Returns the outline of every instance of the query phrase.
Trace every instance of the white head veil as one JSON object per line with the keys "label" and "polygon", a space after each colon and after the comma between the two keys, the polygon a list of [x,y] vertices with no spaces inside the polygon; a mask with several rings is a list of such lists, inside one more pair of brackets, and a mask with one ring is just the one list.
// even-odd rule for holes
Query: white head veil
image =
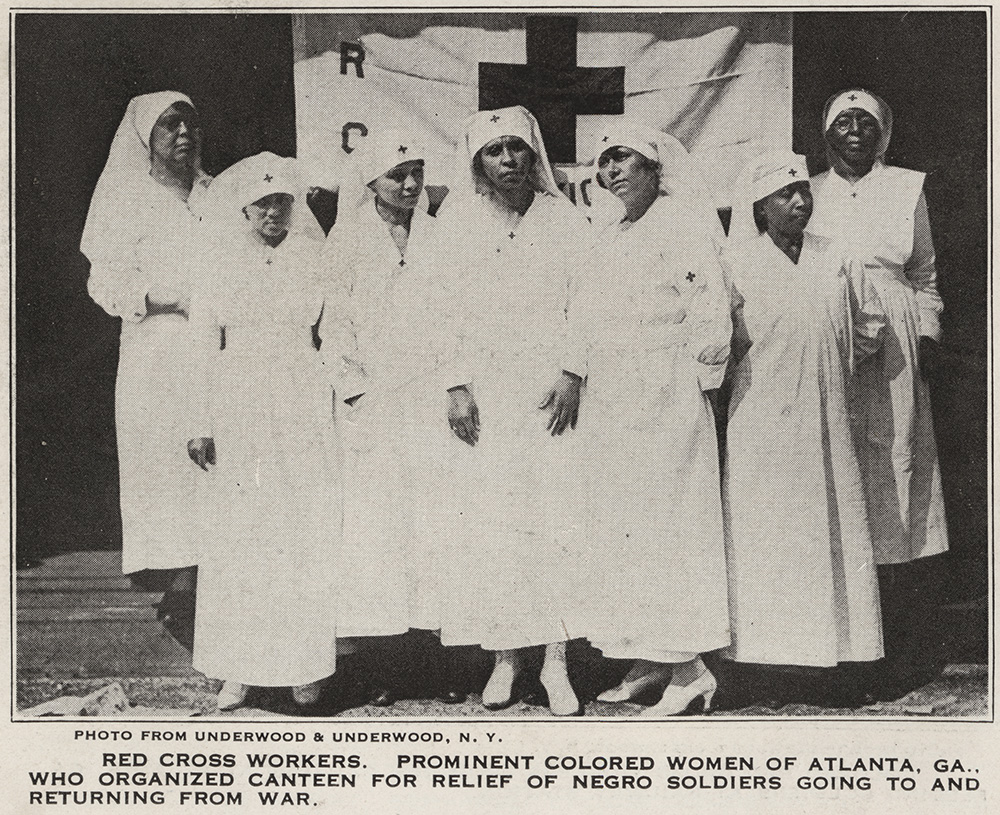
{"label": "white head veil", "polygon": [[[359,145],[354,156],[354,179],[341,185],[338,204],[338,219],[335,228],[341,228],[361,210],[373,204],[377,196],[369,185],[376,179],[404,162],[419,161],[423,163],[426,172],[429,158],[427,146],[412,134],[393,129],[370,133]],[[423,190],[417,206],[426,212],[430,204]]]}
{"label": "white head veil", "polygon": [[[130,213],[146,196],[151,179],[150,133],[158,118],[175,103],[182,102],[194,107],[190,98],[181,92],[162,91],[135,97],[130,101],[110,146],[108,158],[93,194],[81,242],[81,250],[92,262],[99,257],[116,258],[129,249],[129,231],[125,227]],[[197,166],[196,176],[201,170]]]}
{"label": "white head veil", "polygon": [[714,240],[721,241],[724,236],[716,207],[713,201],[708,187],[684,146],[678,139],[653,127],[637,122],[624,119],[608,126],[598,135],[597,154],[594,159],[595,181],[603,187],[598,170],[598,160],[605,151],[617,146],[629,148],[657,164],[659,168],[659,191],[661,196],[668,196],[685,205]]}
{"label": "white head veil", "polygon": [[294,196],[289,226],[289,235],[300,234],[312,238],[322,234],[306,202],[306,188],[299,176],[295,159],[281,157],[267,151],[241,160],[216,177],[209,190],[210,203],[206,208],[205,223],[223,245],[248,228],[243,208],[271,194],[282,193]]}
{"label": "white head veil", "polygon": [[728,245],[732,248],[738,248],[761,234],[755,222],[753,211],[755,202],[792,183],[809,180],[805,158],[790,151],[772,151],[750,160],[741,170],[735,182]]}
{"label": "white head veil", "polygon": [[823,133],[824,137],[835,119],[842,113],[852,108],[856,108],[866,111],[876,119],[880,128],[880,138],[876,153],[876,162],[882,162],[891,140],[893,121],[892,111],[886,102],[874,93],[861,89],[849,89],[833,95],[825,103],[823,115]]}
{"label": "white head veil", "polygon": [[455,188],[448,196],[458,199],[475,194],[488,194],[492,191],[491,184],[475,169],[475,158],[480,149],[493,140],[505,136],[515,136],[524,141],[535,153],[535,162],[530,175],[530,183],[536,192],[553,195],[561,195],[549,161],[538,122],[531,112],[522,106],[515,106],[496,110],[480,111],[467,119],[462,130],[464,134],[458,148],[458,167],[453,180]]}

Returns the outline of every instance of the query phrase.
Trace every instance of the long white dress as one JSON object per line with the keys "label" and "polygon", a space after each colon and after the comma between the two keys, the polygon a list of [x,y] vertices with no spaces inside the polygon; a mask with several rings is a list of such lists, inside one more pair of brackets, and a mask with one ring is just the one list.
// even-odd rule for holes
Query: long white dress
{"label": "long white dress", "polygon": [[889,320],[881,366],[872,368],[859,383],[856,406],[859,419],[857,450],[863,476],[876,562],[880,564],[902,563],[943,552],[949,547],[928,386],[919,371],[918,346],[921,335],[940,339],[939,317],[944,307],[937,290],[935,259],[925,199],[922,190],[924,174],[876,162],[869,174],[852,184],[831,170],[811,179],[815,207],[809,229],[832,239],[863,263]]}
{"label": "long white dress", "polygon": [[609,657],[679,662],[730,643],[717,438],[712,411],[704,391],[720,385],[725,365],[703,365],[696,360],[705,348],[728,349],[731,332],[728,297],[715,245],[685,207],[668,197],[659,197],[637,223],[613,223],[600,233],[569,316],[576,355],[586,354],[587,390],[580,409],[580,431],[588,482],[587,561],[578,596],[579,606],[569,633],[586,636]]}
{"label": "long white dress", "polygon": [[172,291],[185,298],[191,294],[190,257],[198,222],[193,212],[209,180],[206,175],[199,178],[186,204],[148,175],[139,180],[134,202],[122,208],[120,229],[112,245],[91,251],[88,290],[92,299],[110,315],[122,318],[115,404],[122,525],[122,569],[126,573],[147,569],[166,569],[191,566],[197,562],[197,539],[188,521],[196,505],[198,473],[193,471],[183,443],[189,419],[190,344],[187,319],[179,314],[147,315],[146,295],[152,288]]}
{"label": "long white dress", "polygon": [[441,567],[448,603],[441,611],[442,640],[446,645],[479,644],[490,650],[505,650],[568,640],[564,620],[575,591],[571,564],[580,539],[573,529],[580,519],[580,479],[564,466],[573,433],[552,437],[546,428],[551,413],[538,407],[562,373],[569,282],[586,243],[587,223],[562,195],[538,193],[524,216],[515,223],[504,218],[488,194],[470,197],[450,211],[464,226],[457,229],[445,214],[439,227],[450,241],[439,261],[442,276],[447,276],[447,302],[432,311],[454,317],[458,352],[440,379],[446,388],[468,383],[479,409],[481,426],[478,443],[472,448],[452,436],[447,446],[450,489],[440,497],[452,516],[439,519],[456,544],[442,555]]}
{"label": "long white dress", "polygon": [[[201,547],[193,667],[209,676],[260,686],[296,686],[321,679],[334,673],[341,509],[340,454],[334,426],[332,394],[324,356],[333,357],[338,349],[324,347],[324,354],[317,352],[310,331],[324,308],[324,291],[318,272],[319,244],[292,235],[275,249],[241,236],[214,258],[218,274],[196,293],[191,312],[200,352],[199,423],[188,436],[213,436],[218,464],[210,471],[209,533]],[[224,349],[220,350],[220,328],[224,326]]]}
{"label": "long white dress", "polygon": [[[339,636],[373,636],[403,633],[411,627],[436,628],[440,625],[430,610],[435,592],[433,552],[416,516],[429,496],[428,483],[416,465],[416,433],[417,409],[425,406],[428,377],[433,364],[425,335],[415,328],[423,314],[423,266],[432,245],[433,218],[419,207],[414,211],[405,256],[401,253],[371,200],[345,230],[334,231],[324,254],[326,273],[349,306],[354,361],[362,367],[365,375],[355,388],[365,392],[354,409],[339,406],[345,460],[344,481],[344,538],[340,570],[346,579],[340,592]],[[440,397],[437,412],[438,423],[447,429]]]}
{"label": "long white dress", "polygon": [[727,433],[727,461],[723,487],[733,644],[725,653],[733,659],[756,663],[831,666],[839,662],[874,660],[883,656],[877,575],[867,526],[864,495],[848,417],[851,354],[860,359],[876,350],[884,319],[873,291],[828,240],[807,234],[796,265],[764,234],[728,254],[734,285],[742,300],[741,321],[752,345],[735,370]]}

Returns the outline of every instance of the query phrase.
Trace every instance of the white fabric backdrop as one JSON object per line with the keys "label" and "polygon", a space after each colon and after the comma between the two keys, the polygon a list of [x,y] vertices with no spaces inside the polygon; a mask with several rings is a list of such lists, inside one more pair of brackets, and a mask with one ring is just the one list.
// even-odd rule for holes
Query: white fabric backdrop
{"label": "white fabric backdrop", "polygon": [[[526,64],[526,39],[524,14],[294,14],[296,108],[298,151],[310,183],[335,189],[350,165],[349,153],[341,148],[345,124],[354,122],[370,129],[392,126],[411,129],[437,153],[440,160],[427,173],[428,184],[448,184],[452,155],[464,119],[478,108],[478,70],[480,62]],[[791,147],[791,15],[786,13],[655,13],[619,15],[576,14],[578,24],[577,65],[590,67],[625,66],[625,112],[677,136],[697,158],[722,207],[728,202],[732,180],[745,159],[769,149]],[[608,116],[577,116],[577,160],[584,165],[592,159],[597,131]],[[365,50],[362,79],[351,64],[341,73],[341,42],[359,42]],[[570,180],[581,180],[591,171],[578,165],[560,165]],[[348,147],[363,138],[361,129],[348,130]]]}

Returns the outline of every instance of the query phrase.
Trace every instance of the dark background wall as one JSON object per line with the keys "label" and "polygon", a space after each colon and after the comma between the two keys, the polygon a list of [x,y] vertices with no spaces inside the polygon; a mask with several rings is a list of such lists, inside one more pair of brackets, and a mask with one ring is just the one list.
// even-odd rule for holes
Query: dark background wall
{"label": "dark background wall", "polygon": [[265,150],[291,156],[295,151],[291,21],[288,15],[97,15],[21,14],[15,20],[16,257],[17,537],[20,546],[45,551],[120,546],[113,403],[119,324],[88,299],[86,288],[88,265],[78,249],[90,197],[130,97],[169,88],[189,94],[201,112],[206,136],[203,164],[213,175],[241,158]]}
{"label": "dark background wall", "polygon": [[[91,193],[128,100],[139,93],[169,88],[189,93],[204,116],[206,169],[214,174],[240,158],[266,149],[286,155],[295,153],[291,17],[232,13],[207,15],[18,15],[15,21],[16,115],[16,237],[17,537],[19,546],[43,552],[120,546],[113,406],[118,324],[90,301],[86,293],[87,264],[77,249]],[[986,14],[971,12],[893,13],[802,13],[794,15],[794,147],[811,155],[814,169],[822,166],[821,106],[831,93],[853,83],[872,89],[888,100],[898,117],[888,160],[928,173],[927,192],[946,307],[945,342],[950,365],[932,386],[953,552],[950,556],[953,596],[985,593],[987,542],[986,414],[987,272],[986,231]]]}

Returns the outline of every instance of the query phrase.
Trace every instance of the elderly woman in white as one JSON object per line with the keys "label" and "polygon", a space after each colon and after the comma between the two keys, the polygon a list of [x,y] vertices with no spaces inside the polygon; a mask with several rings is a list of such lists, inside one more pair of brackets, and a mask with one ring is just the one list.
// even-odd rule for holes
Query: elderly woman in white
{"label": "elderly woman in white", "polygon": [[724,489],[733,645],[723,653],[741,662],[819,667],[880,659],[882,651],[878,585],[860,475],[847,410],[856,370],[872,363],[886,319],[861,265],[844,258],[841,248],[806,231],[813,208],[805,159],[790,152],[773,152],[750,161],[737,179],[726,258],[739,304],[737,320],[750,348],[735,367],[729,413]]}
{"label": "elderly woman in white", "polygon": [[942,568],[940,562],[923,560],[948,550],[948,538],[928,382],[939,363],[940,317],[944,307],[937,286],[937,272],[922,173],[884,163],[892,132],[892,111],[882,98],[862,89],[848,89],[831,97],[824,108],[823,127],[830,169],[811,180],[815,207],[809,230],[838,242],[862,263],[887,315],[885,342],[878,359],[861,375],[853,408],[856,418],[856,445],[867,501],[869,526],[882,579],[887,645],[891,662],[889,675],[905,681],[922,660],[933,659],[917,647],[933,604],[934,570]]}
{"label": "elderly woman in white", "polygon": [[109,314],[122,320],[115,404],[122,525],[122,570],[127,573],[149,570],[176,570],[171,589],[160,604],[160,616],[189,629],[191,622],[197,543],[191,516],[197,482],[179,442],[187,425],[189,370],[188,313],[191,294],[190,261],[199,203],[211,179],[201,169],[201,133],[199,117],[189,96],[167,90],[132,98],[110,146],[109,157],[93,194],[80,248],[90,261],[89,294]]}
{"label": "elderly woman in white", "polygon": [[201,548],[193,666],[204,674],[224,680],[217,704],[221,710],[240,706],[249,686],[292,687],[295,700],[304,706],[317,702],[322,681],[334,672],[336,661],[337,576],[341,530],[341,461],[331,402],[331,385],[341,392],[338,378],[343,368],[343,331],[335,332],[338,303],[326,304],[323,353],[314,346],[312,329],[324,311],[324,289],[319,271],[319,229],[307,207],[293,160],[265,153],[241,161],[215,179],[202,260],[216,273],[198,280],[191,309],[196,365],[192,379],[195,402],[188,451],[195,464],[209,471],[207,532]]}
{"label": "elderly woman in white", "polygon": [[600,232],[570,312],[573,356],[565,368],[587,377],[587,390],[579,418],[589,485],[586,537],[590,562],[580,592],[581,612],[570,632],[585,634],[607,657],[636,660],[622,684],[599,695],[599,701],[620,702],[651,693],[660,695],[648,716],[680,714],[701,697],[709,708],[717,683],[699,655],[730,644],[717,441],[710,396],[721,384],[729,349],[731,329],[728,298],[716,242],[717,214],[683,146],[672,137],[642,124],[623,121],[601,134],[596,165],[599,184],[621,199],[625,214]]}
{"label": "elderly woman in white", "polygon": [[441,380],[449,394],[448,418],[460,448],[449,451],[455,508],[454,529],[462,544],[450,556],[451,586],[464,588],[464,603],[453,603],[441,626],[444,643],[477,644],[495,652],[495,667],[482,695],[485,707],[500,710],[522,697],[526,647],[544,645],[545,657],[540,677],[554,715],[575,715],[583,711],[567,676],[565,619],[573,583],[573,527],[579,520],[579,488],[563,463],[568,439],[559,437],[574,421],[581,379],[561,370],[570,279],[587,242],[587,224],[556,186],[535,116],[520,106],[477,113],[466,122],[453,189],[440,216],[444,246],[438,260],[443,297],[433,311],[446,320],[454,352]]}

